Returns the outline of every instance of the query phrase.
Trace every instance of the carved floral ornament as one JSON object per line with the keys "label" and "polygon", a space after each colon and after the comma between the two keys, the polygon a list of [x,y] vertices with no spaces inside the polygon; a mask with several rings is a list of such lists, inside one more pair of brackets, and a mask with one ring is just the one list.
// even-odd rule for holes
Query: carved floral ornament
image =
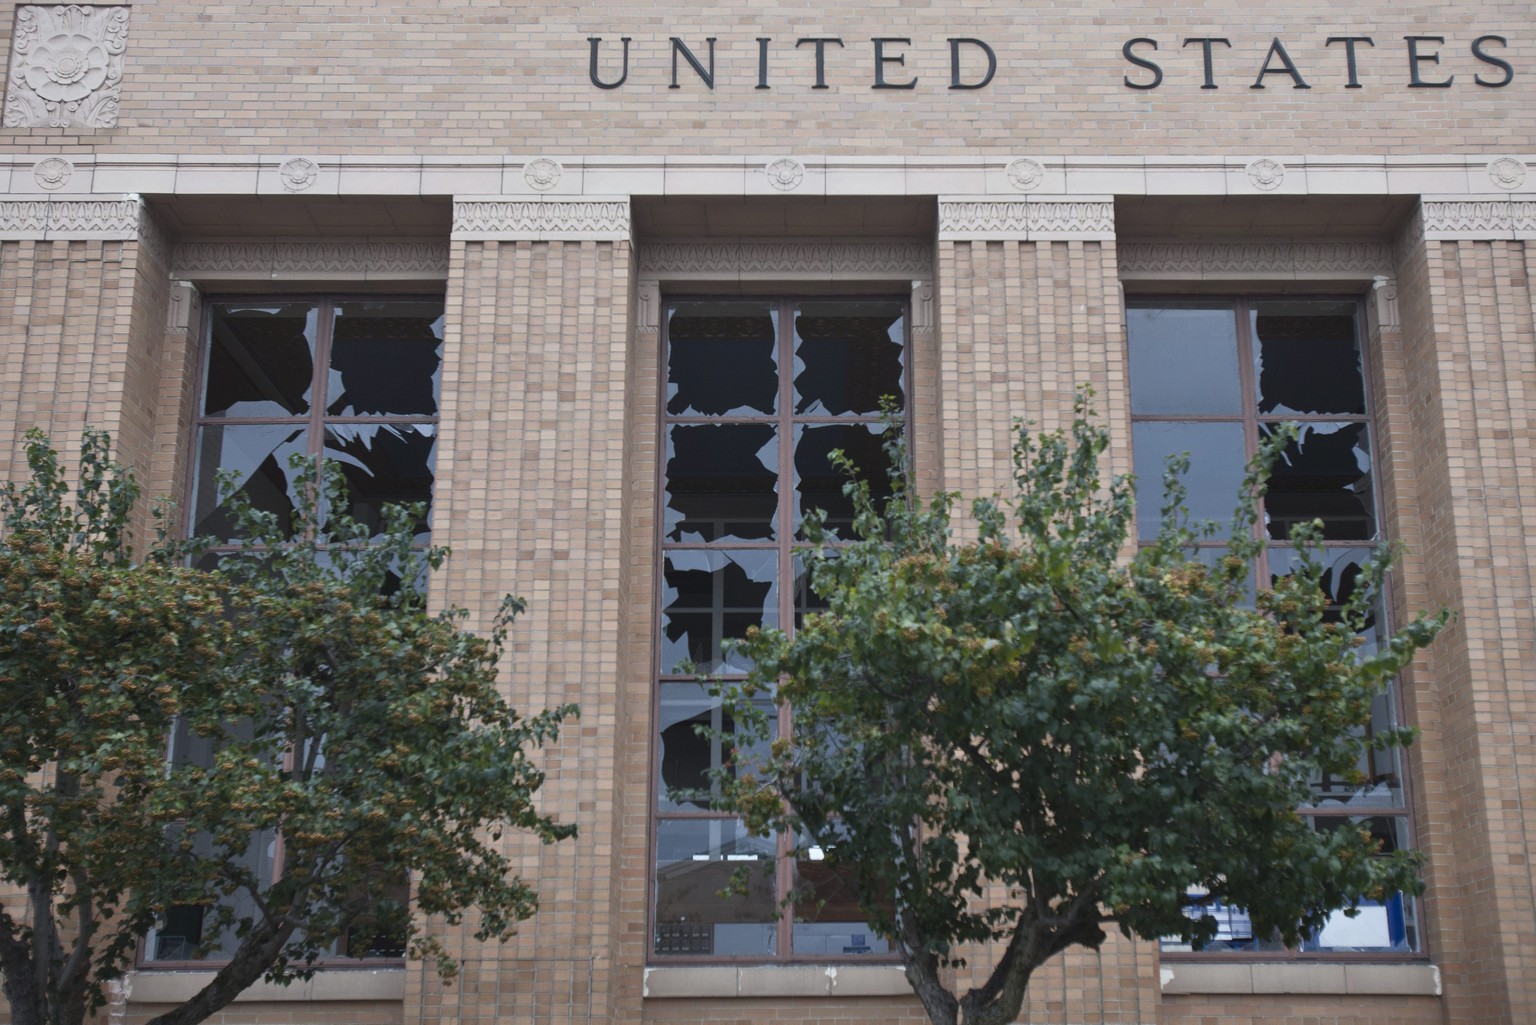
{"label": "carved floral ornament", "polygon": [[44,190],[53,191],[61,188],[68,183],[74,171],[74,163],[64,158],[52,157],[38,161],[33,167],[33,177],[38,186]]}
{"label": "carved floral ornament", "polygon": [[117,124],[123,53],[126,47],[130,8],[126,6],[58,6],[24,5],[17,8],[3,122],[6,127],[61,127],[111,128]]}
{"label": "carved floral ornament", "polygon": [[802,183],[804,176],[804,166],[800,161],[789,157],[784,157],[769,162],[764,168],[764,172],[770,185],[779,191],[792,191]]}
{"label": "carved floral ornament", "polygon": [[524,165],[524,180],[532,188],[539,191],[547,191],[556,187],[564,175],[564,168],[558,161],[548,158],[537,158]]}
{"label": "carved floral ornament", "polygon": [[316,161],[302,157],[294,157],[283,162],[277,170],[284,189],[291,192],[303,191],[311,187],[317,179],[320,166]]}
{"label": "carved floral ornament", "polygon": [[1524,184],[1527,174],[1527,168],[1523,161],[1512,157],[1502,157],[1491,160],[1486,170],[1492,182],[1499,187],[1509,190],[1517,189]]}
{"label": "carved floral ornament", "polygon": [[1022,192],[1037,189],[1044,179],[1044,166],[1039,162],[1030,158],[1020,158],[1008,163],[1005,173],[1011,185]]}
{"label": "carved floral ornament", "polygon": [[1250,162],[1246,169],[1251,184],[1256,188],[1263,191],[1271,191],[1280,187],[1284,180],[1287,170],[1284,164],[1275,160],[1264,158]]}

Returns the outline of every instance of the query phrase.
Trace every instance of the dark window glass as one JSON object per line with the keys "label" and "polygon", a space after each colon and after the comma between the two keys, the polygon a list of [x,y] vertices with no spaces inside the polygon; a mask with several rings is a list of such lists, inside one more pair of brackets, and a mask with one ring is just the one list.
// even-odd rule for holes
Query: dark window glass
{"label": "dark window glass", "polygon": [[[1298,436],[1287,446],[1273,466],[1265,504],[1270,538],[1288,539],[1293,525],[1321,520],[1325,540],[1369,540],[1376,534],[1367,425],[1362,422],[1308,422],[1298,425]],[[1260,437],[1269,437],[1277,427],[1268,423],[1259,425]]]}
{"label": "dark window glass", "polygon": [[268,305],[214,304],[210,311],[210,335],[205,393],[201,409],[207,417],[264,418],[300,415],[309,411],[317,341],[317,305],[312,303],[289,303]]}
{"label": "dark window glass", "polygon": [[796,348],[795,413],[815,416],[876,415],[883,397],[891,396],[900,403],[904,394],[902,380],[904,330],[903,304],[893,302],[809,302],[801,305],[795,319]]}
{"label": "dark window glass", "polygon": [[1365,414],[1365,394],[1354,302],[1267,301],[1255,303],[1251,312],[1258,411],[1264,416]]}
{"label": "dark window glass", "polygon": [[[882,444],[881,399],[905,400],[906,303],[893,300],[770,300],[676,302],[664,314],[660,603],[657,619],[655,794],[656,867],[651,954],[659,958],[837,959],[889,955],[889,947],[864,925],[823,865],[808,863],[798,874],[818,890],[816,909],[784,904],[795,870],[786,860],[792,845],[787,837],[747,838],[737,820],[715,807],[712,771],[744,772],[762,758],[762,750],[734,750],[731,741],[739,725],[695,677],[738,679],[752,667],[733,644],[755,627],[797,628],[807,607],[819,607],[803,573],[801,517],[812,508],[826,511],[828,524],[846,538],[853,504],[843,492],[848,477],[829,461],[833,450],[845,451],[878,498],[889,494],[888,460]],[[725,897],[720,894],[741,870],[748,870],[745,895]],[[758,710],[777,719],[784,714],[766,694]]]}
{"label": "dark window glass", "polygon": [[853,499],[844,492],[851,479],[831,462],[832,453],[839,450],[851,459],[860,479],[867,483],[878,505],[891,495],[890,464],[884,446],[884,435],[879,424],[826,424],[801,426],[796,429],[794,464],[796,490],[794,494],[794,519],[797,524],[809,510],[819,509],[826,513],[824,523],[841,537],[850,538],[854,512]]}
{"label": "dark window glass", "polygon": [[776,535],[778,512],[779,449],[775,426],[764,424],[695,425],[682,423],[668,428],[665,506],[666,539],[674,541],[737,541],[772,540]]}
{"label": "dark window glass", "polygon": [[[324,457],[340,465],[347,482],[350,514],[359,521],[373,527],[376,533],[383,531],[382,507],[387,504],[419,504],[431,508],[436,432],[434,425],[390,424],[335,424],[326,430]],[[429,528],[424,516],[416,525],[416,533],[424,537]]]}
{"label": "dark window glass", "polygon": [[689,303],[673,307],[669,319],[668,381],[667,414],[689,416],[746,415],[771,415],[777,412],[778,385],[777,352],[778,310],[774,305],[755,303]]}
{"label": "dark window glass", "polygon": [[350,302],[337,305],[329,365],[327,414],[337,416],[433,416],[437,413],[442,337],[442,304],[433,302]]}

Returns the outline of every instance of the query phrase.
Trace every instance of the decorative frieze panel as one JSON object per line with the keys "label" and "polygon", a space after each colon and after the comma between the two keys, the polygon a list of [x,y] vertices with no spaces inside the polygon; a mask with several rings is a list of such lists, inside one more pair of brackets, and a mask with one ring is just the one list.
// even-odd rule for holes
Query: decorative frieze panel
{"label": "decorative frieze panel", "polygon": [[116,126],[130,11],[129,6],[24,5],[17,7],[3,120],[4,127],[111,128]]}
{"label": "decorative frieze panel", "polygon": [[938,237],[944,240],[1112,240],[1114,236],[1114,204],[1110,197],[1079,197],[1071,199],[1031,197],[1024,199],[999,200],[989,199],[940,199]]}
{"label": "decorative frieze panel", "polygon": [[641,245],[639,259],[641,274],[670,278],[738,278],[756,276],[783,278],[881,278],[912,279],[932,274],[932,247],[926,243],[902,241],[835,242],[823,241],[734,241],[730,242],[672,242]]}
{"label": "decorative frieze panel", "polygon": [[1293,279],[1350,280],[1367,279],[1393,274],[1393,257],[1389,246],[1382,243],[1357,242],[1323,243],[1123,242],[1116,248],[1121,279],[1201,280],[1206,279]]}
{"label": "decorative frieze panel", "polygon": [[115,199],[89,200],[66,199],[0,200],[0,237],[11,239],[82,239],[135,240],[140,238],[141,224],[145,216],[142,203],[136,196]]}
{"label": "decorative frieze panel", "polygon": [[1425,198],[1421,203],[1425,240],[1536,239],[1536,198],[1522,198],[1498,196],[1488,196],[1470,199]]}
{"label": "decorative frieze panel", "polygon": [[572,200],[545,199],[539,200],[468,199],[454,201],[453,238],[459,240],[625,240],[630,238],[630,205],[627,198]]}
{"label": "decorative frieze panel", "polygon": [[174,277],[203,281],[218,280],[282,280],[299,279],[322,280],[427,280],[446,279],[449,267],[449,245],[438,241],[267,241],[253,242],[185,242],[175,246],[172,262]]}

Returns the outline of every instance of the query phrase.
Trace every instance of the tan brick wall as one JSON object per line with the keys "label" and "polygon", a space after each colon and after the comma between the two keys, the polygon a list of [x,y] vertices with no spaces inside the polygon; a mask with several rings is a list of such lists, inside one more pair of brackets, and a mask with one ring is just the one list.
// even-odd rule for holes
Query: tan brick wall
{"label": "tan brick wall", "polygon": [[[471,959],[460,987],[475,997],[476,1014],[496,1014],[500,1000],[519,987],[516,961],[535,958],[545,970],[530,976],[550,1000],[588,1002],[601,1014],[610,998],[608,960],[617,933],[610,888],[615,862],[616,754],[621,740],[620,681],[620,637],[633,610],[620,600],[620,581],[629,551],[625,465],[630,255],[627,243],[455,243],[446,320],[440,444],[436,467],[433,537],[454,552],[434,586],[434,600],[471,608],[470,628],[481,630],[505,593],[527,598],[529,610],[516,625],[503,667],[510,699],[520,709],[535,710],[567,702],[580,703],[581,715],[542,759],[549,777],[538,798],[542,811],[580,827],[579,838],[549,847],[511,835],[507,848],[519,873],[537,884],[541,909],[510,944],[483,948],[472,939],[474,915],[449,938],[454,952]],[[415,970],[405,1003],[409,1014],[438,986]],[[544,964],[568,958],[582,967]],[[602,966],[589,974],[592,957]]]}
{"label": "tan brick wall", "polygon": [[1528,253],[1522,242],[1428,242],[1401,262],[1407,389],[1414,438],[1418,506],[1423,510],[1422,579],[1414,593],[1454,608],[1460,617],[1427,656],[1433,685],[1410,687],[1416,719],[1427,728],[1416,764],[1421,780],[1421,843],[1430,859],[1432,950],[1444,973],[1447,1009],[1453,1020],[1515,1023],[1536,1017],[1536,883],[1529,860],[1536,824],[1526,809],[1536,806],[1536,750],[1531,734],[1535,687],[1529,654],[1536,643],[1529,611],[1532,577],[1531,422],[1536,375]]}
{"label": "tan brick wall", "polygon": [[[706,139],[717,152],[930,153],[968,147],[994,152],[1139,154],[1153,152],[1369,153],[1482,151],[1498,139],[1530,139],[1536,122],[1536,69],[1528,38],[1529,10],[1525,3],[1325,5],[1317,2],[1255,9],[1234,0],[1170,9],[1075,0],[1030,9],[880,4],[854,6],[727,4],[480,5],[460,0],[383,0],[365,5],[150,0],[133,5],[118,128],[106,132],[7,129],[3,137],[23,147],[108,152],[401,153],[678,152]],[[980,37],[998,53],[998,76],[986,90],[950,91],[947,36]],[[1496,80],[1501,73],[1473,59],[1469,43],[1485,32],[1505,34],[1517,75],[1506,89],[1479,88],[1473,75]],[[915,90],[873,90],[873,35],[911,37],[904,67],[890,66],[892,81],[918,78]],[[1132,91],[1122,79],[1148,76],[1122,59],[1121,46],[1132,37],[1154,37],[1167,79],[1158,90]],[[680,36],[707,62],[706,36],[718,37],[713,92],[680,60],[680,89],[670,90],[670,35]],[[589,35],[604,37],[603,74],[617,73],[619,36],[632,37],[629,82],[619,90],[601,91],[588,81]],[[1423,65],[1425,79],[1455,75],[1449,89],[1410,89],[1405,34],[1444,35],[1445,45],[1424,44],[1442,63]],[[1251,89],[1273,37],[1279,36],[1312,89],[1296,90],[1284,75]],[[1325,47],[1328,35],[1371,35],[1377,45],[1359,48],[1362,89],[1348,89],[1342,46]],[[1198,36],[1227,36],[1233,45],[1214,49],[1218,89],[1202,90],[1201,50],[1182,41]],[[847,45],[827,48],[827,90],[814,90],[813,50],[794,41],[814,36],[839,36]],[[770,90],[757,90],[757,36],[772,37]],[[11,18],[0,22],[7,45]]]}
{"label": "tan brick wall", "polygon": [[[115,457],[133,469],[149,496],[168,493],[156,488],[154,432],[160,419],[162,338],[168,282],[165,271],[138,243],[94,240],[40,242],[0,241],[0,340],[5,356],[0,372],[0,481],[25,476],[24,434],[34,426],[43,429],[69,464],[77,460],[80,434],[86,426],[104,429],[112,433]],[[148,504],[142,508],[141,528],[148,523]]]}

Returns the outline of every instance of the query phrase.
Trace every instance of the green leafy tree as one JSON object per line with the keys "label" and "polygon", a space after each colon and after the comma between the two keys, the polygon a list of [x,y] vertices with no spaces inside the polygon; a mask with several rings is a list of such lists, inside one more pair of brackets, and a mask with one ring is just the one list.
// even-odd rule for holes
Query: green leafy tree
{"label": "green leafy tree", "polygon": [[[186,566],[193,548],[161,536],[140,561],[131,557],[128,526],[139,488],[109,457],[107,437],[87,431],[74,496],[46,439],[34,431],[26,444],[32,479],[4,487],[0,577],[0,877],[14,889],[0,908],[0,970],[15,1025],[78,1025],[104,1002],[103,985],[127,970],[143,937],[171,914],[197,923],[189,957],[226,954],[195,997],[155,1018],[152,1025],[191,1025],[211,1015],[260,978],[291,981],[341,945],[355,953],[381,948],[433,957],[446,975],[454,964],[424,927],[428,916],[456,924],[467,908],[478,908],[478,938],[505,938],[536,909],[536,895],[496,847],[504,829],[520,829],[551,843],[575,832],[537,813],[532,800],[543,779],[529,751],[554,739],[571,706],[520,718],[496,691],[496,666],[519,601],[508,597],[484,637],[467,631],[463,609],[429,614],[416,587],[447,553],[412,545],[420,508],[389,508],[378,532],[349,517],[340,472],[318,479],[312,466],[298,475],[299,512],[291,524],[230,499],[241,547],[209,572]],[[283,856],[275,874],[247,855],[280,836]]]}
{"label": "green leafy tree", "polygon": [[[1111,924],[1133,938],[1181,937],[1198,945],[1214,938],[1217,922],[1197,909],[1213,899],[1247,908],[1257,933],[1296,942],[1337,910],[1398,891],[1419,892],[1416,856],[1405,851],[1382,855],[1367,833],[1351,827],[1316,832],[1298,812],[1319,773],[1353,775],[1362,752],[1407,745],[1409,728],[1366,735],[1372,700],[1446,622],[1446,614],[1415,619],[1374,652],[1355,642],[1393,559],[1389,548],[1376,552],[1340,619],[1328,614],[1315,529],[1298,532],[1301,571],[1248,598],[1249,567],[1264,543],[1254,537],[1255,506],[1283,437],[1273,440],[1246,480],[1228,550],[1215,567],[1196,561],[1190,545],[1213,529],[1187,523],[1178,460],[1169,469],[1161,534],[1131,557],[1135,482],[1122,476],[1103,486],[1098,466],[1108,435],[1093,424],[1085,393],[1070,431],[1036,435],[1019,427],[1011,510],[988,498],[974,502],[975,541],[956,541],[951,526],[952,494],[917,504],[902,470],[893,473],[894,496],[877,509],[865,484],[847,485],[857,507],[856,540],[834,547],[815,515],[806,524],[814,589],[829,605],[793,635],[765,628],[742,645],[757,667],[732,696],[740,752],[772,731],[750,699],[772,690],[791,708],[792,727],[757,764],[737,764],[719,780],[753,830],[781,829],[813,846],[854,891],[873,928],[890,939],[934,1025],[997,1025],[1015,1020],[1034,970],[1070,945],[1098,948]],[[998,945],[994,971],[962,994],[945,970],[971,944]],[[893,440],[892,466],[906,465],[900,440]]]}

